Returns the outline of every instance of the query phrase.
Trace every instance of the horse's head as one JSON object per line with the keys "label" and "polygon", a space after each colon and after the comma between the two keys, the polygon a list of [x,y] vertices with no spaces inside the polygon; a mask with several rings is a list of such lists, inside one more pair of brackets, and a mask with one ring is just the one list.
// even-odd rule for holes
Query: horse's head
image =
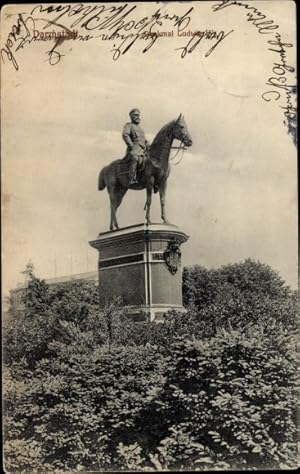
{"label": "horse's head", "polygon": [[172,132],[173,137],[181,141],[185,146],[190,147],[192,144],[192,140],[186,126],[184,118],[182,114],[181,113],[176,121],[175,120],[174,126]]}

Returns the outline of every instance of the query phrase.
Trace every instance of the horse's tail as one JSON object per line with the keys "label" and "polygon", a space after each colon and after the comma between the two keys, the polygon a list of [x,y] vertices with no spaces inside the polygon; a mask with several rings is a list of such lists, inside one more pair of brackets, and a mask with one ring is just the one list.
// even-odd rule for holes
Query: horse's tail
{"label": "horse's tail", "polygon": [[98,180],[98,190],[104,190],[105,186],[106,188],[105,178],[104,171],[105,173],[105,168],[103,168],[100,172]]}

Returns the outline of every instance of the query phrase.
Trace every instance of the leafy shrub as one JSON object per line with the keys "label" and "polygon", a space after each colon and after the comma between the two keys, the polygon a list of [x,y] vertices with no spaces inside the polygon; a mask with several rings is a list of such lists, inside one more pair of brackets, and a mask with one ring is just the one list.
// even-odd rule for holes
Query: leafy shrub
{"label": "leafy shrub", "polygon": [[[120,443],[129,444],[140,441],[138,428],[140,413],[156,394],[156,390],[164,380],[162,376],[163,364],[162,357],[152,349],[139,348],[103,347],[86,354],[79,352],[73,347],[71,353],[68,345],[60,344],[60,352],[56,346],[56,358],[40,360],[33,371],[26,368],[26,364],[10,368],[6,377],[7,385],[5,408],[6,414],[6,461],[8,467],[15,467],[19,462],[19,469],[28,469],[34,456],[34,467],[46,465],[65,470],[74,469],[78,464],[90,469],[113,467],[122,461],[117,452]],[[30,457],[26,455],[27,451],[21,455],[21,449],[13,451],[12,446],[16,439],[23,445],[27,444],[30,448]]]}
{"label": "leafy shrub", "polygon": [[99,292],[98,287],[94,281],[75,280],[56,285],[49,289],[49,303],[53,312],[57,314],[67,321],[71,321],[79,323],[84,321],[93,310],[98,312],[99,308]]}
{"label": "leafy shrub", "polygon": [[291,337],[285,329],[274,322],[267,327],[250,326],[244,332],[219,330],[215,337],[203,341],[180,338],[173,346],[171,355],[167,358],[166,379],[163,389],[151,407],[156,416],[163,420],[160,427],[162,431],[168,430],[169,434],[160,441],[158,457],[160,463],[171,468],[181,468],[177,461],[185,459],[195,467],[199,463],[224,462],[233,468],[254,467],[266,468],[287,466],[295,467],[296,432],[295,423],[296,392],[295,385],[296,369],[295,350]]}

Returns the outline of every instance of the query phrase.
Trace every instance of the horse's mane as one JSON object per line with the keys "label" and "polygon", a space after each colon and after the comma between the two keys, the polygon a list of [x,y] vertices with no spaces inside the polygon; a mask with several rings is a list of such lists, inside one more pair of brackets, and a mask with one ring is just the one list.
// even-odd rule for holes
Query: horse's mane
{"label": "horse's mane", "polygon": [[173,126],[176,120],[173,120],[169,122],[164,126],[161,129],[157,134],[154,139],[151,145],[151,147],[154,147],[161,144],[164,140],[168,134],[170,130]]}

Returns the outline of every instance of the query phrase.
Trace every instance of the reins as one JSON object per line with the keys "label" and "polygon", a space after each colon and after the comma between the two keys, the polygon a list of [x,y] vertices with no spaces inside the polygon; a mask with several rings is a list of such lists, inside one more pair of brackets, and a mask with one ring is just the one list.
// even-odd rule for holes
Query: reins
{"label": "reins", "polygon": [[[177,150],[174,156],[169,159],[170,162],[174,160],[180,151],[182,151],[181,157],[180,158],[176,163],[172,163],[172,165],[176,166],[177,165],[182,161],[184,152],[186,150],[186,146],[184,145],[183,141],[181,141],[179,146],[172,146],[171,145],[170,150]],[[152,151],[152,155],[155,159],[159,160],[158,156],[155,156]],[[164,148],[169,148],[167,147],[161,147]]]}
{"label": "reins", "polygon": [[177,149],[177,151],[174,156],[170,158],[170,161],[173,161],[181,150],[182,152],[180,159],[176,162],[178,163],[173,163],[174,166],[178,165],[182,160],[183,158],[184,151],[186,150],[186,146],[184,145],[183,141],[181,141],[179,147],[173,147],[172,145],[171,149]]}
{"label": "reins", "polygon": [[[172,146],[171,145],[170,150],[177,150],[174,156],[169,158],[169,160],[170,162],[174,160],[177,156],[180,151],[182,151],[181,157],[180,158],[176,163],[172,163],[172,165],[176,166],[177,165],[182,161],[184,152],[187,149],[182,139],[179,146]],[[152,153],[153,154],[155,159],[157,159],[159,158]],[[162,148],[164,149],[169,147],[167,147],[163,146]]]}

